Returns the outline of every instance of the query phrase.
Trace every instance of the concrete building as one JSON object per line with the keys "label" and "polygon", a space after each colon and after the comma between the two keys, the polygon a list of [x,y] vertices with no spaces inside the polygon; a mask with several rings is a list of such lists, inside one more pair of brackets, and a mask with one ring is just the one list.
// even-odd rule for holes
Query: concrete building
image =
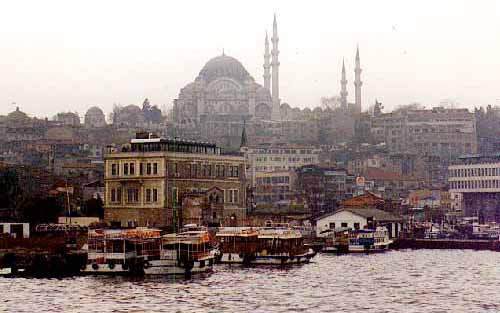
{"label": "concrete building", "polygon": [[61,112],[56,115],[55,120],[63,125],[72,126],[76,127],[80,126],[80,118],[77,113],[67,112]]}
{"label": "concrete building", "polygon": [[29,238],[30,236],[30,230],[29,223],[6,223],[0,222],[0,234],[8,234],[16,238]]}
{"label": "concrete building", "polygon": [[385,142],[391,153],[411,153],[423,156],[435,156],[440,157],[442,161],[450,160],[464,154],[476,154],[477,148],[476,127],[474,114],[465,109],[446,109],[441,107],[437,107],[429,110],[400,110],[385,114],[372,118],[371,134],[378,142]]}
{"label": "concrete building", "polygon": [[294,197],[296,180],[297,176],[295,171],[289,170],[291,171],[256,172],[254,195],[254,202],[257,207],[261,204],[280,205],[288,205]]}
{"label": "concrete building", "polygon": [[222,206],[222,216],[217,216],[218,221],[231,217],[244,220],[246,210],[245,159],[239,155],[225,155],[220,148],[214,144],[172,139],[154,138],[150,135],[138,134],[137,138],[131,140],[130,146],[115,152],[111,151],[105,155],[105,220],[124,226],[132,225],[162,227],[178,227],[179,218],[184,196],[193,193],[206,193],[209,200]]}
{"label": "concrete building", "polygon": [[263,144],[261,145],[248,147],[245,154],[248,164],[248,169],[247,173],[253,187],[255,187],[255,179],[258,172],[270,172],[295,170],[304,165],[310,165],[319,164],[319,159],[320,149],[310,146],[283,144]]}
{"label": "concrete building", "polygon": [[401,218],[384,211],[372,208],[344,208],[320,217],[316,221],[316,227],[317,235],[320,236],[323,231],[340,227],[348,227],[352,229],[356,229],[373,228],[377,226],[384,226],[388,228],[390,238],[397,238],[402,228],[402,222]]}
{"label": "concrete building", "polygon": [[448,167],[448,176],[449,192],[452,194],[460,194],[462,199],[463,207],[465,216],[477,216],[481,218],[485,221],[500,221],[500,156],[496,155],[490,156],[485,156],[478,155],[459,158],[456,163]]}

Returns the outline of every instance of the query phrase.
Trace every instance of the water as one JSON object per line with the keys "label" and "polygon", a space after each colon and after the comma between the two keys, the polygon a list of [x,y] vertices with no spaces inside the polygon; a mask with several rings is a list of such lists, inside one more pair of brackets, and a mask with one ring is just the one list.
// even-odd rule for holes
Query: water
{"label": "water", "polygon": [[500,312],[500,253],[487,251],[455,250],[404,250],[372,255],[317,255],[312,263],[285,269],[268,267],[242,268],[238,266],[217,266],[214,273],[189,280],[168,278],[138,279],[119,277],[79,277],[64,279],[14,279],[0,278],[0,312],[230,312],[454,312]]}

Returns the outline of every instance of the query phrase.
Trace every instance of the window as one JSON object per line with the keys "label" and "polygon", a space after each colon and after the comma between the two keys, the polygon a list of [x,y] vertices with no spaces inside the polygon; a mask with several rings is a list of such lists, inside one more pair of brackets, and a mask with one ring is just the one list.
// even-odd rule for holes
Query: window
{"label": "window", "polygon": [[142,162],[140,163],[139,164],[139,175],[141,175],[142,177],[143,173],[143,167],[144,167]]}
{"label": "window", "polygon": [[158,202],[158,191],[155,187],[153,190],[153,202]]}
{"label": "window", "polygon": [[139,192],[138,189],[134,188],[129,188],[127,191],[127,202],[131,203],[135,203],[138,202],[138,196]]}
{"label": "window", "polygon": [[329,223],[329,229],[335,229],[335,223],[333,222],[331,223]]}
{"label": "window", "polygon": [[116,176],[117,174],[117,166],[116,164],[112,164],[111,167],[111,174],[112,176]]}
{"label": "window", "polygon": [[146,189],[146,202],[151,202],[151,189]]}
{"label": "window", "polygon": [[239,190],[237,189],[229,189],[225,191],[226,200],[224,200],[228,203],[230,203],[234,204],[238,203],[239,194]]}
{"label": "window", "polygon": [[156,161],[153,165],[153,174],[156,175],[158,174],[158,164]]}
{"label": "window", "polygon": [[122,192],[121,188],[117,188],[116,191],[116,200],[117,202],[121,202],[122,199],[121,190]]}
{"label": "window", "polygon": [[151,175],[151,163],[147,163],[146,166],[146,173],[147,175]]}
{"label": "window", "polygon": [[197,164],[192,164],[191,167],[191,177],[197,177]]}
{"label": "window", "polygon": [[135,163],[131,162],[129,166],[130,166],[130,175],[135,175]]}
{"label": "window", "polygon": [[110,199],[111,197],[110,201],[112,202],[116,202],[116,191],[115,189],[111,189],[111,195]]}
{"label": "window", "polygon": [[239,177],[239,168],[238,166],[234,166],[233,173],[233,177]]}
{"label": "window", "polygon": [[359,230],[360,228],[360,223],[356,222],[352,225],[354,225],[354,229]]}
{"label": "window", "polygon": [[129,173],[129,168],[128,163],[126,163],[122,166],[124,167],[123,171],[124,175],[128,175]]}
{"label": "window", "polygon": [[341,225],[341,227],[348,227],[348,223],[344,222],[342,222]]}

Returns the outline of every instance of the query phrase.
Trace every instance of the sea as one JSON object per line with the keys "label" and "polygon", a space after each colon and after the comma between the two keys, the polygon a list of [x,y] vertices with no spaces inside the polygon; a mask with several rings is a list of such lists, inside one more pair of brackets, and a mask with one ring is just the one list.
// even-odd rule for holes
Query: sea
{"label": "sea", "polygon": [[212,273],[185,279],[181,277],[165,277],[143,278],[96,276],[82,276],[60,279],[0,278],[0,312],[500,312],[500,253],[489,251],[457,250],[399,250],[379,254],[357,255],[318,254],[310,263],[282,268],[276,267],[248,267],[231,265],[217,265]]}

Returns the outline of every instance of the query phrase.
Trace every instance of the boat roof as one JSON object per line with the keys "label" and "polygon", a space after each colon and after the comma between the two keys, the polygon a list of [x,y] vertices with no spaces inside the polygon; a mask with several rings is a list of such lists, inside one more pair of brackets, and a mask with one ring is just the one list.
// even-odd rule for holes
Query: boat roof
{"label": "boat roof", "polygon": [[218,232],[216,233],[216,237],[229,237],[233,236],[244,237],[257,236],[259,228],[247,227],[226,227],[224,228],[220,228]]}
{"label": "boat roof", "polygon": [[292,229],[283,229],[269,228],[265,228],[260,230],[259,231],[259,238],[274,238],[285,239],[302,238],[302,235],[300,231]]}
{"label": "boat roof", "polygon": [[93,238],[112,239],[120,240],[121,239],[144,239],[159,238],[161,234],[161,230],[151,228],[139,227],[132,229],[90,229],[88,232],[88,236]]}
{"label": "boat roof", "polygon": [[186,231],[186,232],[166,234],[161,237],[163,242],[175,244],[176,243],[195,244],[199,243],[208,242],[209,240],[209,236],[207,231]]}

